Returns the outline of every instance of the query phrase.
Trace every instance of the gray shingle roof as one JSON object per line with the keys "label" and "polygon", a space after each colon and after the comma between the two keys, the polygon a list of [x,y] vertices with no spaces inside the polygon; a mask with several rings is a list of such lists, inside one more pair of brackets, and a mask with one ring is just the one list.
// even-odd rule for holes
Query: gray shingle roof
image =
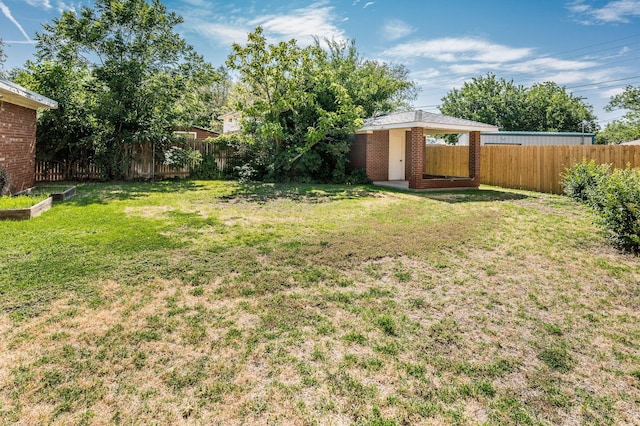
{"label": "gray shingle roof", "polygon": [[462,131],[498,131],[496,126],[469,120],[438,114],[427,112],[419,110],[414,111],[400,112],[383,115],[365,120],[363,126],[359,131],[376,130],[387,128],[420,127],[429,129],[442,130]]}

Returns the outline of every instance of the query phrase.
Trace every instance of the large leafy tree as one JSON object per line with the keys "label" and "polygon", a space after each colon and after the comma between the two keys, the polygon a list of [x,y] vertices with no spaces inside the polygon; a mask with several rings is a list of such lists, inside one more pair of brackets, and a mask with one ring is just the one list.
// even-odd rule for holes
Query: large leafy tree
{"label": "large leafy tree", "polygon": [[352,133],[362,124],[362,118],[373,112],[386,112],[403,105],[412,92],[413,84],[407,80],[402,68],[383,65],[361,59],[352,45],[329,42],[329,49],[323,49],[319,41],[307,47],[300,47],[295,40],[268,45],[262,29],[258,27],[248,37],[247,45],[234,44],[227,63],[229,68],[240,73],[236,96],[244,101],[235,105],[244,117],[244,131],[254,136],[256,157],[255,168],[266,178],[275,180],[308,178],[316,180],[341,180],[344,176],[347,156],[352,140]]}
{"label": "large leafy tree", "polygon": [[536,84],[529,88],[519,85],[490,73],[485,76],[476,77],[469,82],[465,82],[462,88],[454,89],[442,98],[441,113],[495,125],[502,130],[521,131],[579,131],[583,129],[594,131],[597,127],[592,107],[584,103],[582,99],[567,92],[565,88],[551,82]]}
{"label": "large leafy tree", "polygon": [[531,86],[527,91],[525,105],[526,110],[522,111],[524,120],[523,129],[509,129],[513,130],[550,131],[561,132],[592,131],[597,131],[596,118],[590,105],[585,104],[582,99],[567,92],[565,88],[560,86],[553,82],[545,82]]}
{"label": "large leafy tree", "polygon": [[90,71],[86,65],[76,65],[48,62],[36,63],[28,61],[24,68],[16,71],[14,77],[15,81],[58,102],[58,108],[41,112],[38,119],[36,155],[39,160],[60,162],[68,167],[65,173],[69,173],[73,166],[78,163],[86,165],[94,161],[94,139],[102,130],[95,113],[97,95],[92,89],[95,83]]}
{"label": "large leafy tree", "polygon": [[522,128],[520,112],[525,101],[526,92],[525,87],[516,85],[512,82],[498,77],[491,73],[486,76],[475,77],[469,82],[465,82],[462,88],[452,90],[443,98],[440,110],[443,114],[495,125],[503,129],[514,130]]}
{"label": "large leafy tree", "polygon": [[132,150],[138,143],[153,142],[162,149],[172,138],[172,131],[194,117],[194,111],[202,106],[200,99],[192,94],[202,87],[210,86],[220,79],[220,75],[173,30],[183,19],[174,13],[169,13],[159,0],[96,0],[94,8],[84,7],[78,12],[65,12],[51,23],[43,25],[43,32],[37,35],[37,64],[51,63],[55,67],[67,67],[72,75],[88,70],[91,74],[83,88],[93,100],[89,116],[100,123],[99,130],[93,137],[96,160],[102,166],[107,178],[125,178]]}
{"label": "large leafy tree", "polygon": [[[327,66],[333,70],[334,77],[347,91],[354,104],[362,108],[362,119],[398,110],[409,109],[411,106],[409,102],[415,99],[417,92],[416,84],[409,79],[409,71],[404,65],[384,63],[364,58],[358,53],[353,40],[348,42],[324,39],[324,43],[327,47]],[[316,40],[316,48],[322,48],[320,41]]]}
{"label": "large leafy tree", "polygon": [[621,119],[608,123],[602,131],[597,136],[598,143],[618,143],[640,139],[640,87],[627,86],[623,92],[612,97],[606,108],[609,112],[618,109],[628,110]]}

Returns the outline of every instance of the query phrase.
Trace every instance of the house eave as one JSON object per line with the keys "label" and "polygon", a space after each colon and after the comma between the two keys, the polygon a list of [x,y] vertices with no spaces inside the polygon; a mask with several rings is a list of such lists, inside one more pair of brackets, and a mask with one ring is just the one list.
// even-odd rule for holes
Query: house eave
{"label": "house eave", "polygon": [[397,123],[380,125],[366,126],[358,129],[356,133],[361,134],[369,133],[373,131],[403,129],[409,130],[414,127],[423,128],[426,134],[468,133],[474,131],[487,132],[498,132],[498,127],[489,125],[483,126],[464,125],[448,124],[428,122],[408,122],[406,123]]}
{"label": "house eave", "polygon": [[0,79],[0,101],[9,103],[35,110],[40,109],[54,109],[58,108],[58,103],[44,96],[29,90],[21,86],[7,80]]}

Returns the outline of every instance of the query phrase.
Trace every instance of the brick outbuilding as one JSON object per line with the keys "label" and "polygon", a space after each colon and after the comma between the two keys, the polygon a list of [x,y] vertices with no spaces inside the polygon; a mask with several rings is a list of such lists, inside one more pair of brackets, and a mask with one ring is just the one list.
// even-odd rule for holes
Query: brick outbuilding
{"label": "brick outbuilding", "polygon": [[1,191],[13,193],[26,189],[34,185],[35,175],[36,119],[37,109],[44,109],[57,108],[57,102],[22,87],[5,79],[0,79],[0,167],[6,171],[8,183]]}
{"label": "brick outbuilding", "polygon": [[[366,120],[363,126],[356,134],[356,139],[351,151],[350,160],[353,168],[364,168],[369,178],[378,183],[389,183],[404,184],[410,189],[419,190],[457,188],[477,188],[480,183],[480,132],[494,132],[499,129],[495,126],[468,120],[416,110],[389,114]],[[427,174],[425,170],[426,135],[454,134],[469,133],[469,176],[439,176]]]}

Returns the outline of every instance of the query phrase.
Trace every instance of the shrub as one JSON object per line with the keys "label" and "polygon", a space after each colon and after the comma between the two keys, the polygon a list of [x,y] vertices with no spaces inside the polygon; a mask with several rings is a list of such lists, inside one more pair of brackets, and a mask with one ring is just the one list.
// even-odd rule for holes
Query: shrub
{"label": "shrub", "polygon": [[372,183],[371,179],[367,176],[365,169],[356,169],[351,172],[345,179],[345,183],[351,185],[364,185]]}
{"label": "shrub", "polygon": [[8,191],[9,182],[9,178],[8,173],[4,167],[0,166],[0,196],[4,195],[6,190]]}
{"label": "shrub", "polygon": [[617,248],[636,253],[640,253],[640,170],[628,168],[617,170],[600,178],[598,184],[589,193],[589,198],[587,202],[598,214],[598,223],[606,232],[608,237]]}
{"label": "shrub", "polygon": [[587,202],[590,197],[589,194],[598,184],[601,179],[609,173],[609,165],[596,165],[594,159],[588,162],[584,158],[581,163],[576,164],[570,168],[566,168],[565,172],[562,176],[562,184],[565,194],[578,201]]}
{"label": "shrub", "polygon": [[200,152],[189,148],[185,148],[177,146],[173,146],[164,152],[164,158],[163,163],[174,169],[179,169],[186,166],[194,167],[202,162],[202,156]]}
{"label": "shrub", "polygon": [[197,179],[205,180],[214,179],[218,179],[222,178],[222,173],[212,153],[206,153],[202,155],[202,161],[198,164],[191,167],[190,172],[190,178]]}

